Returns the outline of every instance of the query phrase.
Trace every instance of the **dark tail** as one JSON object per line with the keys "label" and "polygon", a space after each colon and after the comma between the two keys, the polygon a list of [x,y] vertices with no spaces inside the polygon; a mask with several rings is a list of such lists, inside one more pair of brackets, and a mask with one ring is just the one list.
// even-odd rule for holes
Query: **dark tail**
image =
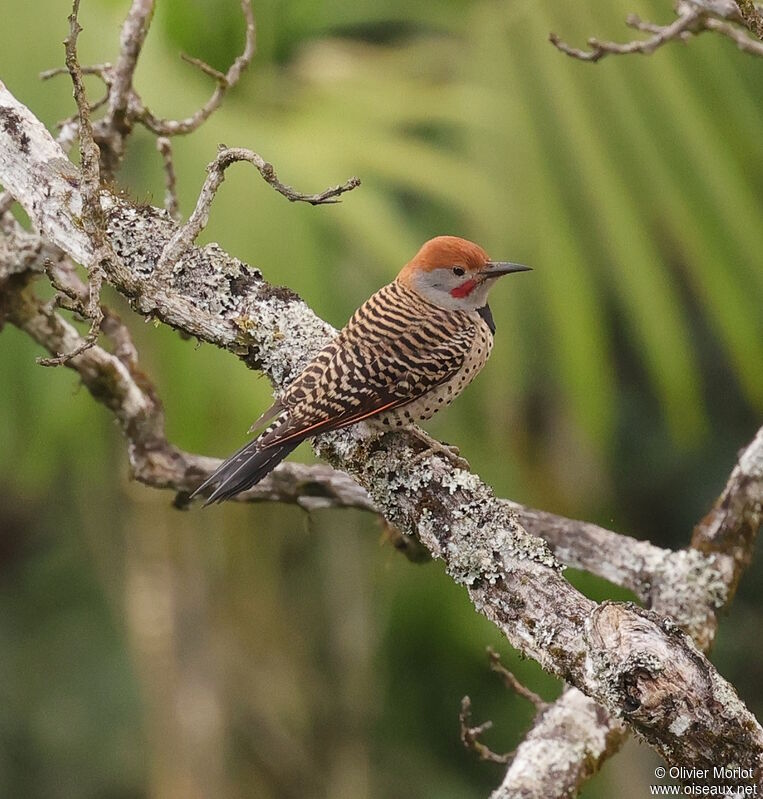
{"label": "dark tail", "polygon": [[291,442],[261,449],[257,449],[257,439],[247,444],[224,461],[212,475],[194,491],[191,497],[205,493],[208,488],[215,486],[213,491],[206,497],[205,506],[228,499],[256,484],[281,462],[300,442]]}

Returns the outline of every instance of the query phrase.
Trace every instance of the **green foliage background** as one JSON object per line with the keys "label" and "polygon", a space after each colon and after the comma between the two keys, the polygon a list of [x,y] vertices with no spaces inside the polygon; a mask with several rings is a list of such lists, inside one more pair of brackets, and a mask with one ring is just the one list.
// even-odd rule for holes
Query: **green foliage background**
{"label": "green foliage background", "polygon": [[[445,2],[264,0],[257,4],[258,54],[248,74],[205,128],[175,144],[182,210],[189,212],[217,143],[252,147],[274,163],[283,181],[313,192],[358,173],[364,185],[334,208],[289,205],[244,165],[229,171],[204,237],[262,269],[269,280],[290,286],[337,327],[429,237],[446,232],[477,239],[493,256],[532,264],[535,271],[499,286],[492,302],[499,338],[490,365],[462,399],[428,428],[458,446],[497,493],[672,546],[682,546],[726,479],[737,450],[753,436],[763,409],[763,227],[760,223],[763,197],[763,64],[711,35],[643,57],[611,58],[593,67],[566,59],[546,42],[550,29],[573,41],[630,34],[620,23],[629,11],[664,22],[669,6],[653,0],[577,3],[452,0]],[[499,750],[513,747],[530,721],[531,711],[488,673],[483,647],[494,644],[519,676],[548,697],[560,687],[507,648],[436,565],[412,566],[390,549],[374,519],[352,512],[303,513],[285,507],[227,507],[181,514],[169,508],[170,496],[127,483],[125,447],[112,421],[66,371],[35,367],[36,347],[13,328],[0,337],[0,610],[0,796],[28,797],[482,797],[502,776],[459,747],[457,715],[461,695],[471,694],[478,717],[496,721],[486,740]],[[222,455],[233,449],[270,399],[267,384],[230,357],[140,322],[114,297],[135,332],[144,366],[166,401],[170,438],[184,448]],[[181,49],[225,69],[242,45],[242,24],[236,0],[161,0],[136,81],[155,114],[189,114],[210,92],[209,80],[176,58]],[[62,63],[67,3],[1,1],[0,78],[50,126],[73,110],[67,81],[39,83],[38,71]],[[758,716],[763,712],[761,641],[761,565],[758,558],[722,628],[714,658]],[[83,61],[115,59],[125,0],[85,0],[81,12]],[[606,767],[583,796],[645,796],[654,762],[636,747]],[[137,199],[162,203],[162,174],[152,138],[138,131],[119,179]],[[570,577],[596,599],[625,595],[588,577]]]}

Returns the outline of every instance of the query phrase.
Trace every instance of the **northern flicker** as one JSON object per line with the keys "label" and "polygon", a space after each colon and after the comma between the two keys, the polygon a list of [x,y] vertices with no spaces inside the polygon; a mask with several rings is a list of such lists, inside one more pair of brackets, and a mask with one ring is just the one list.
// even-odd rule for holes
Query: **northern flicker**
{"label": "northern flicker", "polygon": [[473,242],[451,236],[440,236],[427,242],[391,283],[380,289],[359,308],[336,337],[320,351],[251,428],[268,425],[261,434],[227,459],[193,494],[209,492],[205,504],[223,501],[258,483],[304,439],[367,419],[386,427],[401,428],[428,419],[458,396],[482,369],[492,349],[495,328],[487,297],[496,277],[530,269],[520,264],[491,261],[486,252]]}

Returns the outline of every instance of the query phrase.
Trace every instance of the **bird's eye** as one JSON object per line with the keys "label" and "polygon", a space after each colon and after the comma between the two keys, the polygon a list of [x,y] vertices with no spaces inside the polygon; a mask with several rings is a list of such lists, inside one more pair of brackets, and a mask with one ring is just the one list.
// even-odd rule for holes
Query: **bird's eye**
{"label": "bird's eye", "polygon": [[453,267],[453,274],[460,277],[464,275],[465,273],[465,269],[459,266],[455,266],[457,267]]}

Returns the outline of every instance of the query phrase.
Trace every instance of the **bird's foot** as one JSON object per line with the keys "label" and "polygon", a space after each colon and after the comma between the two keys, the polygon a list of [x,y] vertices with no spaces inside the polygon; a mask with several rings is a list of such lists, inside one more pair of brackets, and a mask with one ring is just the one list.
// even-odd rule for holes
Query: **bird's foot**
{"label": "bird's foot", "polygon": [[417,462],[432,453],[444,455],[447,460],[459,468],[467,471],[471,470],[469,462],[461,456],[458,447],[441,442],[435,439],[422,431],[416,431],[416,436],[427,445],[427,449],[414,455],[413,463]]}

